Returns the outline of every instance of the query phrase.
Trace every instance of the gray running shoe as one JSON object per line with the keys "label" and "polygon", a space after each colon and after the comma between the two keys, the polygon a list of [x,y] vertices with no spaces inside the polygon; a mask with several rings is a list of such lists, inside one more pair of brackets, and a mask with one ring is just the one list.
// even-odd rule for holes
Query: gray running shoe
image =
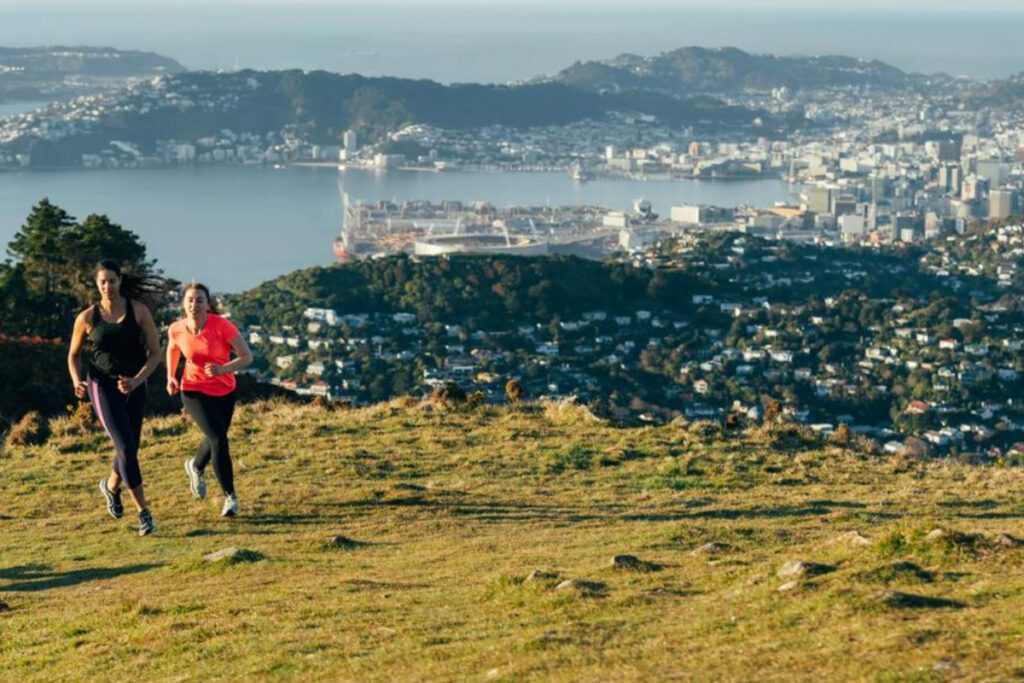
{"label": "gray running shoe", "polygon": [[221,514],[222,517],[232,517],[238,514],[238,503],[235,494],[231,494],[226,496]]}
{"label": "gray running shoe", "polygon": [[156,527],[155,523],[149,510],[147,508],[139,512],[139,522],[138,533],[140,537],[146,536],[155,531]]}
{"label": "gray running shoe", "polygon": [[113,518],[118,519],[122,517],[124,512],[119,489],[115,492],[111,492],[107,485],[107,479],[105,478],[99,482],[99,489],[106,502],[106,508],[108,512]]}
{"label": "gray running shoe", "polygon": [[185,470],[189,479],[190,489],[194,497],[201,500],[205,499],[207,491],[204,474],[195,467],[193,458],[188,458],[184,464]]}

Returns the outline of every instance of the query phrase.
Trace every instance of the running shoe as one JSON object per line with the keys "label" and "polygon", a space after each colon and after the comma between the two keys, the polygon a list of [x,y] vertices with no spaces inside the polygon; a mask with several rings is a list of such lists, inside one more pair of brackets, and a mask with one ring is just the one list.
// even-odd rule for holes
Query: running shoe
{"label": "running shoe", "polygon": [[189,483],[191,491],[194,497],[201,500],[205,499],[207,491],[204,474],[195,467],[193,458],[188,458],[184,464],[185,470],[189,479]]}
{"label": "running shoe", "polygon": [[108,487],[106,477],[99,482],[99,489],[106,502],[106,508],[108,512],[113,518],[118,519],[122,517],[124,512],[120,494],[120,487],[116,492],[111,492]]}
{"label": "running shoe", "polygon": [[146,508],[139,512],[139,522],[138,533],[140,537],[146,536],[155,531],[156,527],[155,523],[149,510]]}
{"label": "running shoe", "polygon": [[222,517],[232,517],[238,514],[238,503],[234,494],[230,494],[226,496],[223,508],[221,514]]}

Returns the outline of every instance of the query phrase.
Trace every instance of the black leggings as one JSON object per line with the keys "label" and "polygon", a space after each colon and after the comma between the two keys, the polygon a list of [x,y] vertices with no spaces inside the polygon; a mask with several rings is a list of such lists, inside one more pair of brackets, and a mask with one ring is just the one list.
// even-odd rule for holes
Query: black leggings
{"label": "black leggings", "polygon": [[195,467],[201,473],[212,460],[214,472],[225,494],[234,495],[234,491],[232,462],[230,456],[227,433],[232,420],[236,397],[235,391],[223,396],[212,396],[198,391],[183,391],[182,400],[185,409],[202,431],[205,437],[199,447],[194,460]]}
{"label": "black leggings", "polygon": [[127,396],[119,391],[115,380],[103,377],[96,378],[91,376],[88,379],[88,394],[96,414],[105,430],[114,443],[116,453],[112,466],[113,471],[120,477],[130,490],[142,485],[142,479],[138,457],[143,417],[146,401],[146,386],[144,382]]}

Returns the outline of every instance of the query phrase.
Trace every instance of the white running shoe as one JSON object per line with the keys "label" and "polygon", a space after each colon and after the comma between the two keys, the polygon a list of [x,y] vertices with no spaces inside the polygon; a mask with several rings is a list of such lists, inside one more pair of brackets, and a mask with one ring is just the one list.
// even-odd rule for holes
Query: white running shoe
{"label": "white running shoe", "polygon": [[235,495],[231,494],[226,496],[221,514],[222,517],[232,517],[237,515],[239,509],[237,499]]}
{"label": "white running shoe", "polygon": [[148,507],[139,512],[139,518],[138,535],[141,537],[147,536],[156,530],[156,526]]}
{"label": "white running shoe", "polygon": [[115,519],[120,519],[123,515],[123,506],[121,501],[120,488],[113,492],[109,491],[106,476],[99,483],[99,489],[106,502],[106,508],[109,514]]}
{"label": "white running shoe", "polygon": [[190,458],[185,461],[184,465],[189,481],[191,491],[194,497],[201,500],[205,499],[207,491],[204,474],[196,469],[193,458]]}

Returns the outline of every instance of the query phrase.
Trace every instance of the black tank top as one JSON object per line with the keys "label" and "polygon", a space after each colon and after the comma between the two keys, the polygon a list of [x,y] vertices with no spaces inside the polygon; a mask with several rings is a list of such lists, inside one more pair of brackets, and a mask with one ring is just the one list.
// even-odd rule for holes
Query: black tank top
{"label": "black tank top", "polygon": [[120,322],[110,323],[103,320],[98,305],[94,305],[91,322],[92,328],[88,336],[92,351],[89,361],[89,374],[94,378],[104,377],[115,379],[119,376],[133,377],[146,363],[147,353],[143,340],[141,328],[135,319],[133,307],[131,301],[126,299],[126,314]]}

